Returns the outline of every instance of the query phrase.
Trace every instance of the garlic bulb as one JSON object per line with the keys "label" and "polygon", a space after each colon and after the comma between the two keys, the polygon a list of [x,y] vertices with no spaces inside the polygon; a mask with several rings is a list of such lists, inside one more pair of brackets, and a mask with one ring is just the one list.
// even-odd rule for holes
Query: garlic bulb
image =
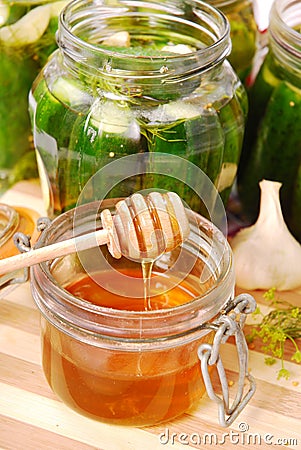
{"label": "garlic bulb", "polygon": [[267,180],[264,180],[259,183],[261,191],[260,212],[257,220],[255,224],[238,232],[233,239],[231,245],[233,252],[236,277],[236,284],[241,287],[247,289],[269,289],[274,287],[278,290],[290,290],[301,286],[301,246],[288,230],[283,217],[280,202],[279,194],[281,183]]}

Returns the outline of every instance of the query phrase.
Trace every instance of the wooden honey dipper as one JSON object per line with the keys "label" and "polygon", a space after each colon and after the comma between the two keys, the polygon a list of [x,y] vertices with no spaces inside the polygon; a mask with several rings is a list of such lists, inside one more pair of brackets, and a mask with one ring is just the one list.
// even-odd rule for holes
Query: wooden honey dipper
{"label": "wooden honey dipper", "polygon": [[179,245],[188,237],[190,230],[189,222],[182,202],[178,195],[173,192],[162,193],[152,192],[145,197],[137,193],[126,199],[119,201],[116,205],[116,212],[113,217],[107,208],[100,213],[103,229],[46,246],[0,260],[0,275],[73,253],[77,252],[79,248],[83,250],[106,244],[113,257],[118,259],[122,256],[138,261],[154,260],[163,253],[170,251]]}

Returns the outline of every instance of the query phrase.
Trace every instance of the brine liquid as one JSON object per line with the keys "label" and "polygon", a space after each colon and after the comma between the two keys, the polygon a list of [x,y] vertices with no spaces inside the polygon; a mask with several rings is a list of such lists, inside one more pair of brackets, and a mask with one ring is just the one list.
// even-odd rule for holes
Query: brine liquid
{"label": "brine liquid", "polygon": [[[120,346],[113,349],[97,347],[77,340],[59,331],[48,322],[43,321],[43,365],[48,382],[56,394],[67,404],[81,413],[100,420],[114,423],[138,426],[149,425],[168,420],[183,413],[198,401],[204,392],[197,351],[201,342],[210,340],[210,333],[197,340],[170,348],[137,351],[123,350]],[[139,311],[144,311],[144,298],[128,298],[107,292],[88,277],[75,282],[66,288],[74,295],[79,295],[95,304],[122,310],[128,309]],[[158,309],[166,308],[190,301],[195,295],[183,283],[168,292],[151,297],[152,307]],[[137,277],[142,276],[137,272]]]}
{"label": "brine liquid", "polygon": [[[246,111],[246,96],[241,86],[233,96],[223,95],[225,78],[221,77],[220,85],[210,80],[203,81],[203,89],[197,90],[192,99],[175,98],[169,102],[152,101],[146,97],[143,102],[134,108],[129,100],[126,108],[124,100],[113,100],[109,98],[91,98],[89,87],[70,77],[60,76],[57,82],[57,91],[51,92],[47,82],[41,79],[36,80],[30,96],[29,104],[34,130],[35,143],[38,155],[39,173],[48,196],[48,216],[53,217],[76,206],[80,194],[92,175],[111,162],[128,155],[139,154],[152,155],[149,161],[144,157],[145,172],[128,178],[115,185],[109,193],[110,198],[127,197],[140,190],[157,188],[176,192],[194,210],[206,215],[199,197],[191,187],[196,185],[201,192],[202,179],[196,180],[189,166],[180,161],[178,167],[174,161],[170,176],[163,173],[159,158],[152,157],[157,153],[172,154],[188,160],[202,170],[213,182],[225,202],[229,194],[235,175],[239,158],[244,130],[244,115]],[[108,181],[105,177],[98,177],[96,189],[107,189]],[[48,73],[53,73],[56,69],[56,65],[48,67]],[[68,99],[62,98],[62,91],[69,94]],[[170,163],[170,158],[166,157],[166,168]],[[53,148],[54,144],[57,150],[54,155]],[[181,92],[181,86],[175,90]]]}

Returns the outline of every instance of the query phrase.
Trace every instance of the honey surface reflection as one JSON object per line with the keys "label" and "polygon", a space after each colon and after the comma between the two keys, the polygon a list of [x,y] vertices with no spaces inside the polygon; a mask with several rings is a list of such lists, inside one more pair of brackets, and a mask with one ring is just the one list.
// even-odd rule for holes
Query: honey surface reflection
{"label": "honey surface reflection", "polygon": [[[93,278],[86,276],[68,285],[66,289],[75,296],[88,301],[99,306],[107,307],[121,310],[136,311],[144,311],[145,307],[145,299],[139,295],[141,287],[141,293],[143,296],[142,283],[137,286],[135,281],[143,277],[142,270],[136,268],[127,268],[119,269],[118,272],[125,276],[125,280],[124,285],[119,287],[118,293],[114,293],[114,284],[115,271],[109,271],[93,274]],[[150,309],[155,310],[174,307],[188,302],[192,300],[200,294],[187,283],[183,281],[170,290],[165,289],[165,279],[164,275],[152,269],[151,277],[159,280],[151,287],[150,298]],[[129,291],[132,295],[130,298]]]}
{"label": "honey surface reflection", "polygon": [[[197,339],[173,346],[131,351],[120,348],[106,348],[106,346],[93,346],[75,339],[43,320],[43,366],[49,384],[59,397],[72,408],[85,415],[113,423],[139,426],[152,424],[171,419],[186,411],[199,400],[205,390],[202,379],[197,353],[197,349],[201,342],[210,340],[211,334],[205,334]],[[144,298],[128,298],[109,292],[101,287],[87,276],[67,286],[67,290],[74,295],[98,305],[123,310],[144,311]],[[196,292],[183,282],[169,291],[151,297],[152,309],[165,309],[189,302],[196,297]],[[132,277],[141,278],[141,272],[132,270],[124,272]]]}

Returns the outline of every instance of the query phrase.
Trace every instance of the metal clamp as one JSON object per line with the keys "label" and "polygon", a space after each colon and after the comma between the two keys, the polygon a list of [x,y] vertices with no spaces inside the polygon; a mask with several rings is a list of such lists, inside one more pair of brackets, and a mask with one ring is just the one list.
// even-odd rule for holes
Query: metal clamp
{"label": "metal clamp", "polygon": [[[209,398],[218,404],[218,415],[220,425],[224,427],[231,425],[255,393],[256,386],[254,378],[248,371],[248,347],[242,330],[247,314],[256,310],[256,303],[253,297],[248,294],[241,294],[229,302],[215,321],[210,324],[210,328],[216,329],[213,344],[204,343],[199,346],[198,351],[198,356],[201,362],[201,369],[205,385]],[[220,354],[220,345],[226,342],[230,336],[234,336],[237,351],[239,367],[239,372],[238,387],[236,395],[231,406],[229,403],[229,395],[228,382],[222,360]],[[222,391],[221,397],[215,393],[212,383],[208,367],[216,365],[218,375],[220,380]],[[249,390],[244,394],[244,388],[245,380],[249,382]]]}

